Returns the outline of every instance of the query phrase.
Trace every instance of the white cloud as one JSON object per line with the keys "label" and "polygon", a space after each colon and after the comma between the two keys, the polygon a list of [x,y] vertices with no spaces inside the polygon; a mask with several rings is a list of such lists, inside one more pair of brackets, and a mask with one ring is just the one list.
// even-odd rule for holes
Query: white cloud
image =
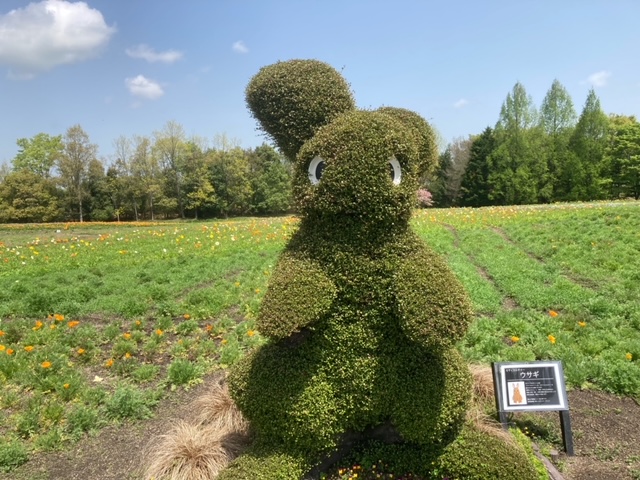
{"label": "white cloud", "polygon": [[140,58],[145,60],[150,63],[158,62],[165,63],[172,63],[183,58],[183,53],[176,50],[169,50],[162,52],[157,52],[152,48],[145,44],[141,44],[134,47],[126,49],[126,54],[133,58]]}
{"label": "white cloud", "polygon": [[594,87],[601,87],[606,86],[609,79],[612,75],[612,73],[608,71],[603,70],[592,74],[587,78],[587,82],[591,84]]}
{"label": "white cloud", "polygon": [[237,53],[245,54],[249,52],[249,48],[245,45],[243,41],[236,41],[232,46],[232,50]]}
{"label": "white cloud", "polygon": [[468,104],[468,100],[461,98],[453,104],[453,107],[457,109],[461,108],[467,105]]}
{"label": "white cloud", "polygon": [[44,0],[37,3],[31,3],[26,7],[12,10],[5,14],[0,15],[0,64],[10,67],[9,77],[17,79],[27,79],[60,65],[75,63],[95,57],[108,42],[110,38],[116,31],[115,27],[107,25],[100,11],[90,8],[85,2],[72,2],[65,0]]}
{"label": "white cloud", "polygon": [[125,84],[132,95],[152,100],[157,99],[164,95],[164,91],[159,83],[152,80],[148,79],[142,75],[139,75],[134,78],[129,78],[125,79]]}

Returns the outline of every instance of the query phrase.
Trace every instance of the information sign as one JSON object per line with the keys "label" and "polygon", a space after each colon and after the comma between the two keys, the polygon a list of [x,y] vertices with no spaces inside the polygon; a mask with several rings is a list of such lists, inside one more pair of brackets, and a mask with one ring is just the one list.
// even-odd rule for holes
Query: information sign
{"label": "information sign", "polygon": [[557,361],[549,361],[547,362],[533,362],[519,363],[511,362],[494,364],[494,382],[497,378],[499,410],[503,411],[544,410],[568,410],[568,408],[564,378],[561,362]]}
{"label": "information sign", "polygon": [[496,403],[499,418],[504,427],[507,428],[507,413],[522,411],[546,411],[550,410],[559,412],[564,446],[568,455],[573,455],[573,447],[569,409],[561,361],[540,361],[538,362],[499,362],[493,363],[493,374]]}

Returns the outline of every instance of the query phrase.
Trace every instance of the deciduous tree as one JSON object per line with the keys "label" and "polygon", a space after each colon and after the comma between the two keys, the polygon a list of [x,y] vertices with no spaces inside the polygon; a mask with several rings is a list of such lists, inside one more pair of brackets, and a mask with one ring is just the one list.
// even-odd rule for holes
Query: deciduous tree
{"label": "deciduous tree", "polygon": [[44,178],[49,178],[51,174],[51,170],[56,163],[63,151],[62,135],[55,136],[51,136],[45,133],[39,133],[30,139],[26,138],[19,138],[16,143],[21,148],[12,162],[14,170],[27,170]]}
{"label": "deciduous tree", "polygon": [[[84,219],[83,204],[88,194],[87,187],[87,178],[91,161],[96,159],[97,146],[91,143],[88,134],[84,131],[80,125],[74,125],[67,130],[63,140],[63,150],[57,162],[57,166],[60,176],[60,181],[70,200],[70,207],[77,207],[77,217],[81,223]],[[71,215],[75,217],[76,213]]]}

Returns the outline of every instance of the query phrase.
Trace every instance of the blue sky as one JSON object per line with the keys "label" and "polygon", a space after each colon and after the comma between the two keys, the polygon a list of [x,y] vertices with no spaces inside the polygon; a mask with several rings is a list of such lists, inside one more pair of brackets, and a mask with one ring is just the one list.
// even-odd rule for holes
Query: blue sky
{"label": "blue sky", "polygon": [[182,124],[187,134],[212,139],[218,133],[238,140],[243,147],[254,147],[265,141],[244,105],[244,88],[251,77],[264,65],[293,58],[316,58],[340,69],[352,88],[358,105],[364,109],[388,105],[413,109],[430,121],[446,140],[478,133],[497,122],[501,104],[516,82],[521,82],[538,107],[555,77],[568,89],[579,115],[589,89],[594,87],[605,112],[640,116],[640,27],[640,2],[636,0],[448,0],[438,1],[416,0],[88,0],[84,2],[58,0],[1,0],[0,5],[0,162],[9,162],[17,152],[16,139],[40,133],[62,134],[71,126],[79,123],[99,147],[99,157],[112,160],[114,140],[121,135],[150,135],[172,119]]}

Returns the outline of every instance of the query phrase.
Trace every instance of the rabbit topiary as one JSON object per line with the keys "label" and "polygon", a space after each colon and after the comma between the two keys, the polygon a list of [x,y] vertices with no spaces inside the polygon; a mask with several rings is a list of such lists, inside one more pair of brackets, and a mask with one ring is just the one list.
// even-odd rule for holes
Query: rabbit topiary
{"label": "rabbit topiary", "polygon": [[[434,167],[437,156],[433,131],[427,122],[414,112],[388,107],[373,111],[356,110],[348,84],[331,66],[314,60],[291,60],[262,68],[246,89],[247,102],[255,118],[294,165],[293,189],[300,217],[299,226],[280,257],[261,306],[256,328],[270,340],[234,365],[228,378],[231,395],[257,435],[253,447],[222,472],[221,479],[303,479],[320,461],[359,431],[384,431],[385,440],[401,441],[417,449],[423,466],[440,465],[448,475],[469,478],[516,478],[512,476],[483,476],[482,469],[473,464],[479,476],[467,476],[467,465],[458,458],[458,439],[479,437],[472,432],[461,438],[460,433],[472,428],[464,421],[471,395],[471,375],[455,345],[464,335],[473,315],[464,289],[445,263],[412,231],[409,221],[416,199],[419,175]],[[510,446],[504,462],[509,472],[518,471],[520,480],[537,478],[519,449]]]}

